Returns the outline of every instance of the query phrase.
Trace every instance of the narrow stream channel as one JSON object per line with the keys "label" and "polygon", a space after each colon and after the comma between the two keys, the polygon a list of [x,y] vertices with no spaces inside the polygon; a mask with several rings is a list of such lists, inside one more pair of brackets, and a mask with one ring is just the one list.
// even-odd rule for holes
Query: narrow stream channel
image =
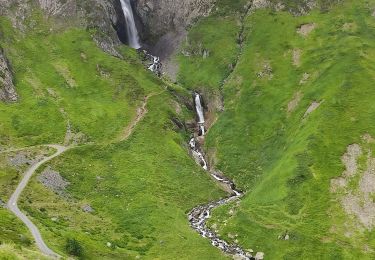
{"label": "narrow stream channel", "polygon": [[[225,253],[239,259],[247,260],[256,259],[250,254],[252,253],[246,251],[236,244],[230,244],[222,239],[213,231],[207,227],[207,221],[211,216],[211,212],[218,207],[227,204],[240,198],[244,195],[242,192],[236,188],[235,184],[228,178],[215,172],[214,170],[210,169],[197,141],[196,137],[192,137],[189,142],[189,146],[192,154],[195,160],[204,170],[209,172],[212,177],[218,182],[228,187],[230,195],[229,197],[214,201],[204,205],[199,205],[194,208],[188,213],[188,217],[191,227],[197,231],[201,236],[210,240],[212,245],[220,249]],[[202,102],[202,98],[200,94],[194,92],[194,101],[198,120],[199,136],[203,136],[205,134],[204,125],[204,112]]]}

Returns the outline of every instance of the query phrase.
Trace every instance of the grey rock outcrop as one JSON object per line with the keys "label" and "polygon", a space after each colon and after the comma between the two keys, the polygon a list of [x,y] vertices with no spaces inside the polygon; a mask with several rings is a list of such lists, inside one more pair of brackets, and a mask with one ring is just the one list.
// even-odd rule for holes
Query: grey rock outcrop
{"label": "grey rock outcrop", "polygon": [[198,17],[210,14],[210,12],[214,2],[213,0],[186,0],[182,1],[168,0],[138,0],[135,5],[137,13],[142,21],[146,29],[145,33],[152,38],[156,39],[171,31],[179,31],[189,25]]}
{"label": "grey rock outcrop", "polygon": [[13,76],[9,62],[5,56],[4,52],[0,48],[0,100],[6,102],[16,102],[18,99],[18,95],[17,95],[13,81]]}
{"label": "grey rock outcrop", "polygon": [[184,39],[186,28],[190,25],[199,17],[205,16],[210,13],[215,1],[213,0],[186,0],[182,1],[168,0],[137,0],[135,4],[136,13],[141,21],[143,29],[141,32],[142,38],[147,40],[152,45],[156,45],[154,49],[154,54],[160,56],[162,59],[168,56],[178,46],[180,41]]}

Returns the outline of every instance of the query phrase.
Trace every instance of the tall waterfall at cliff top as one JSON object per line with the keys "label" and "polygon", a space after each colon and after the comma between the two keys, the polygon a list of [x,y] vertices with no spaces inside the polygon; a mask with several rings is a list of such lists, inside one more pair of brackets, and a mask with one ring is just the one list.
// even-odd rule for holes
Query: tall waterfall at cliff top
{"label": "tall waterfall at cliff top", "polygon": [[139,37],[137,29],[135,23],[134,17],[130,0],[120,0],[126,22],[126,28],[129,46],[135,49],[139,49],[141,46],[139,41]]}

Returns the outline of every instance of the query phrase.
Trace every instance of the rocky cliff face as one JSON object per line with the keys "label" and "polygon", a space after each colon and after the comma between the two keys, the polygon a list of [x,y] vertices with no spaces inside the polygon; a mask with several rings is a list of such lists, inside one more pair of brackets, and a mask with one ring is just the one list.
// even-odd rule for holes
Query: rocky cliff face
{"label": "rocky cliff face", "polygon": [[5,56],[3,52],[4,51],[0,49],[0,99],[1,101],[10,102],[14,102],[18,100],[18,96],[15,90],[15,88],[13,82],[13,77],[9,62]]}
{"label": "rocky cliff face", "polygon": [[185,34],[186,27],[193,23],[195,19],[209,14],[215,1],[216,0],[186,0],[182,1],[170,0],[137,0],[134,3],[137,14],[142,24],[143,29],[141,33],[143,39],[155,46],[154,51],[155,54],[160,56],[163,58],[168,56],[173,51]]}
{"label": "rocky cliff face", "polygon": [[194,21],[197,17],[209,14],[214,0],[186,0],[182,1],[168,0],[139,0],[135,2],[136,11],[145,27],[145,34],[152,39],[157,39],[161,36],[171,31],[177,31],[183,29]]}
{"label": "rocky cliff face", "polygon": [[62,27],[77,26],[84,27],[97,30],[93,37],[98,46],[108,53],[115,56],[120,56],[114,47],[120,44],[115,27],[119,22],[118,14],[114,6],[115,0],[82,0],[78,1],[74,0],[0,0],[0,15],[9,17],[13,25],[21,31],[25,31],[28,29],[24,22],[25,20],[29,18],[33,11],[41,8],[48,17],[53,17],[56,22]]}

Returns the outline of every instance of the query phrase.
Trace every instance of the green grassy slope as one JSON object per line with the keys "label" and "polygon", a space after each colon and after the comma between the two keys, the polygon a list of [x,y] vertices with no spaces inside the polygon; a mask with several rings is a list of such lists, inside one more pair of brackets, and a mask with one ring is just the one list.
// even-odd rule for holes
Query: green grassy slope
{"label": "green grassy slope", "polygon": [[[132,259],[138,256],[149,259],[196,259],[202,257],[209,259],[221,259],[226,257],[189,227],[186,213],[194,206],[225,195],[188,155],[186,146],[187,134],[177,128],[172,121],[172,117],[191,117],[191,113],[182,108],[182,113],[177,115],[174,98],[164,89],[163,83],[141,65],[134,50],[123,48],[124,60],[109,56],[96,47],[90,36],[90,32],[77,28],[56,31],[52,23],[36,12],[30,20],[25,34],[14,30],[5,19],[1,19],[0,26],[3,36],[0,42],[12,64],[15,75],[16,87],[20,95],[19,104],[0,104],[0,142],[2,147],[21,147],[31,145],[64,142],[68,120],[74,132],[85,135],[84,144],[71,150],[47,165],[58,171],[70,184],[63,196],[57,195],[40,184],[36,175],[21,198],[20,206],[40,228],[48,245],[62,255],[67,256],[65,246],[67,238],[74,238],[83,246],[83,259]],[[150,98],[147,106],[148,112],[128,140],[119,143],[115,142],[126,127],[135,117],[137,109],[141,104],[145,96],[153,93],[161,93]],[[1,209],[3,227],[16,229],[6,242],[21,245],[16,235],[27,231],[19,222],[11,223],[12,217],[7,211]],[[4,160],[1,165],[0,185],[6,185],[10,193],[19,179],[14,169],[10,169]],[[95,211],[87,214],[80,208],[86,204],[90,204]],[[13,175],[15,179],[9,187],[9,180]]]}
{"label": "green grassy slope", "polygon": [[[56,251],[64,253],[65,238],[74,237],[81,242],[85,250],[85,259],[112,259],[126,256],[133,258],[139,255],[149,259],[192,259],[201,257],[219,259],[223,257],[217,249],[211,247],[209,242],[198,236],[188,225],[186,214],[194,205],[216,198],[222,194],[217,191],[210,180],[188,156],[186,150],[181,147],[186,138],[172,131],[173,126],[169,118],[171,111],[168,93],[151,98],[148,108],[149,112],[131,137],[126,141],[108,146],[89,146],[73,150],[54,162],[50,166],[61,173],[71,184],[66,192],[71,198],[62,198],[45,189],[34,179],[24,196],[22,206],[44,228],[43,233]],[[89,203],[94,209],[95,213],[84,213],[80,207]],[[114,247],[107,247],[107,241]],[[58,218],[55,222],[50,218]]]}
{"label": "green grassy slope", "polygon": [[[375,111],[373,100],[375,90],[372,85],[374,57],[374,32],[375,20],[372,15],[373,1],[346,1],[326,12],[314,11],[306,16],[294,17],[288,13],[259,10],[247,18],[245,24],[246,41],[238,65],[223,88],[225,110],[207,136],[207,149],[216,150],[217,167],[248,192],[239,206],[232,205],[217,210],[211,223],[218,226],[222,235],[228,240],[232,240],[228,234],[238,234],[237,240],[245,248],[264,251],[268,259],[369,259],[375,257],[370,249],[375,247],[373,232],[361,230],[343,210],[335,194],[330,193],[330,180],[342,174],[343,168],[341,158],[349,144],[362,142],[360,137],[366,133],[375,136],[375,130],[372,123]],[[215,62],[214,56],[204,61],[201,57],[182,58],[183,66]],[[316,23],[316,28],[305,38],[296,32],[302,24]],[[288,105],[299,91],[302,95],[294,111],[288,112]],[[313,102],[322,102],[319,108],[304,119],[305,112]],[[300,66],[293,65],[293,50],[301,50]],[[211,70],[202,66],[196,75],[214,75]],[[203,21],[192,32],[207,30],[208,26]],[[222,52],[221,46],[210,45],[210,53]],[[214,88],[210,81],[200,81],[205,88]],[[291,237],[288,241],[279,240],[278,236],[287,234]],[[306,72],[310,77],[300,83]],[[218,65],[216,72],[221,75],[222,68]],[[222,32],[215,36],[222,42]],[[354,230],[353,234],[347,235],[347,230]],[[190,77],[195,79],[195,74],[191,72]],[[258,76],[258,72],[263,72],[263,76]],[[182,79],[186,72],[181,71]],[[209,34],[208,39],[214,38]]]}
{"label": "green grassy slope", "polygon": [[97,49],[88,32],[78,29],[71,29],[67,31],[54,31],[53,24],[43,19],[40,14],[36,14],[28,21],[34,26],[29,28],[27,33],[23,34],[13,29],[5,19],[1,20],[2,35],[1,44],[12,63],[18,91],[21,97],[20,102],[12,105],[0,104],[1,118],[1,145],[29,145],[50,142],[60,142],[64,140],[68,119],[73,131],[83,133],[88,141],[107,141],[120,132],[134,114],[134,108],[143,99],[143,95],[148,92],[153,80],[152,75],[139,72],[140,65],[133,61],[135,57],[133,51],[126,50],[132,54],[127,58],[127,62],[109,56]]}

